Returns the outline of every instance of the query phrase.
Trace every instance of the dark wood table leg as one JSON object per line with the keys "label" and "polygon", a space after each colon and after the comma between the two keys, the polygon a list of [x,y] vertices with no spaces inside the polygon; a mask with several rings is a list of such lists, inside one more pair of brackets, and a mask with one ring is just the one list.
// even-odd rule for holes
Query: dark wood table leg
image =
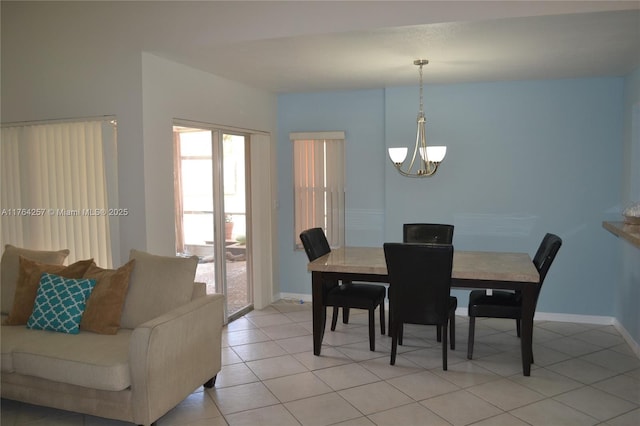
{"label": "dark wood table leg", "polygon": [[530,376],[532,360],[532,347],[533,325],[533,319],[535,311],[535,290],[534,285],[525,285],[522,289],[522,308],[521,331],[521,347],[523,371],[524,376]]}
{"label": "dark wood table leg", "polygon": [[312,317],[313,329],[313,349],[314,355],[319,356],[321,351],[321,347],[323,338],[326,321],[326,309],[323,300],[323,280],[322,273],[317,271],[312,271],[312,307],[313,313]]}

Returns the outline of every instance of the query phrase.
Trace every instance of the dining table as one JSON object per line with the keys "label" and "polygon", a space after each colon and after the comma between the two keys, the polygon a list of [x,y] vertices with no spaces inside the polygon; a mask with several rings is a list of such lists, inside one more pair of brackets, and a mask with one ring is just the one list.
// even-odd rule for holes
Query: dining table
{"label": "dining table", "polygon": [[[533,323],[539,280],[539,275],[529,255],[525,253],[482,251],[454,251],[451,288],[470,289],[503,289],[520,291],[522,296],[521,345],[522,367],[524,376],[531,376]],[[380,283],[389,283],[384,252],[382,247],[365,247],[345,246],[333,250],[327,254],[308,263],[307,270],[312,273],[313,352],[315,356],[320,356],[326,321],[326,310],[323,298],[326,284],[334,285],[341,281],[354,281]]]}

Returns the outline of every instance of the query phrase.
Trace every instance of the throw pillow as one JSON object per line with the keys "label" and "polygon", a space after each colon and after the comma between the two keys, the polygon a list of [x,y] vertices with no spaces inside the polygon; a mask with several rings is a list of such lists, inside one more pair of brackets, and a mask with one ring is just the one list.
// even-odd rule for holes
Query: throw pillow
{"label": "throw pillow", "polygon": [[41,277],[44,272],[59,275],[65,278],[82,278],[89,266],[93,263],[93,259],[82,260],[68,266],[60,265],[42,264],[20,256],[20,269],[16,285],[16,289],[12,308],[4,324],[9,325],[25,325],[33,310],[34,303]]}
{"label": "throw pillow", "polygon": [[99,267],[94,264],[90,265],[82,278],[95,279],[97,282],[87,302],[84,314],[80,323],[80,329],[101,334],[116,334],[120,326],[120,320],[125,299],[129,285],[130,277],[132,271],[135,264],[135,259],[132,259],[124,265],[115,270],[111,269],[104,269]]}
{"label": "throw pillow", "polygon": [[47,264],[62,264],[70,253],[68,249],[53,251],[32,250],[13,246],[7,243],[0,262],[0,272],[1,302],[0,311],[4,314],[8,314],[11,310],[15,292],[20,267],[19,260],[20,256],[39,262]]}
{"label": "throw pillow", "polygon": [[53,274],[43,273],[38,288],[33,311],[27,322],[27,328],[41,330],[47,330],[73,334],[79,334],[79,325],[85,309],[86,302],[96,283],[95,279],[69,279]]}
{"label": "throw pillow", "polygon": [[198,260],[197,256],[188,257],[164,256],[155,255],[136,250],[131,250],[130,259],[136,259],[135,267],[131,275],[128,293],[124,305],[121,321],[121,327],[132,329],[145,322],[155,318],[169,311],[190,301],[192,296],[196,271]]}

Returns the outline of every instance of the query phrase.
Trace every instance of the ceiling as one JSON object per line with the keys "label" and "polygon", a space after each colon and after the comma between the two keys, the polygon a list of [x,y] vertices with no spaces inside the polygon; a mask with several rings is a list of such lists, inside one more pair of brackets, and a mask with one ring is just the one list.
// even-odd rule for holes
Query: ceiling
{"label": "ceiling", "polygon": [[77,42],[93,46],[108,42],[114,47],[148,52],[223,77],[276,93],[367,89],[418,84],[418,72],[412,61],[421,57],[430,61],[423,71],[426,84],[490,81],[552,79],[626,75],[640,65],[640,1],[305,1],[127,1],[13,2],[2,0],[2,37],[26,38],[38,35],[70,46]]}
{"label": "ceiling", "polygon": [[[625,75],[640,65],[640,1],[624,2],[590,2],[580,1],[558,2],[440,2],[419,1],[415,2],[295,2],[263,2],[255,11],[257,21],[245,17],[235,22],[218,22],[218,34],[198,34],[198,43],[174,41],[150,50],[155,54],[237,81],[278,93],[365,89],[418,83],[418,73],[413,59],[424,58],[431,62],[424,69],[425,83],[452,83],[488,81],[554,79]],[[250,9],[245,7],[244,14],[253,16]]]}

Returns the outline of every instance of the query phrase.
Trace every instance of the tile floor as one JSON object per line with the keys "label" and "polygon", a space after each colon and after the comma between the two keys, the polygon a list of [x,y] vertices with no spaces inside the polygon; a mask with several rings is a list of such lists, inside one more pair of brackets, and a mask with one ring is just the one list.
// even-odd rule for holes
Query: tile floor
{"label": "tile floor", "polygon": [[[326,331],[321,357],[312,355],[310,304],[282,302],[260,311],[254,311],[226,327],[223,334],[223,366],[214,390],[199,389],[157,422],[157,426],[180,425],[407,425],[542,425],[546,426],[579,425],[640,426],[640,362],[614,327],[560,322],[536,322],[534,337],[535,364],[530,377],[522,376],[518,341],[513,320],[482,319],[477,322],[474,361],[466,360],[467,317],[457,317],[456,351],[449,352],[449,371],[442,371],[440,346],[435,339],[435,327],[405,326],[404,346],[400,346],[396,366],[389,366],[390,337],[378,336],[375,353],[368,350],[367,319],[365,311],[354,310],[349,325],[339,325],[335,332]],[[124,423],[2,400],[1,426],[34,425],[69,425],[124,426]]]}

